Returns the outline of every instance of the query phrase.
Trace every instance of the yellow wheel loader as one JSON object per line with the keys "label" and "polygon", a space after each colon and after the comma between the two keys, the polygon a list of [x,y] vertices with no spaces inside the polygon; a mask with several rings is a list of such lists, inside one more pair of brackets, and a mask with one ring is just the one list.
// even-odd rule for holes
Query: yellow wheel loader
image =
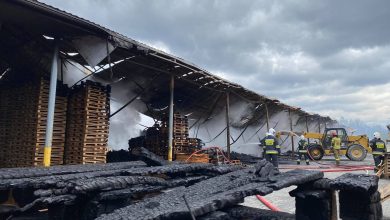
{"label": "yellow wheel loader", "polygon": [[276,136],[285,135],[299,135],[303,134],[305,138],[309,139],[308,144],[308,152],[313,160],[321,160],[324,155],[333,155],[333,151],[331,147],[331,141],[334,133],[341,138],[342,144],[340,152],[341,155],[345,155],[349,159],[353,161],[361,161],[365,159],[368,153],[372,152],[367,135],[363,135],[349,136],[344,128],[326,128],[323,134],[319,133],[306,132],[302,133],[296,132],[278,132]]}

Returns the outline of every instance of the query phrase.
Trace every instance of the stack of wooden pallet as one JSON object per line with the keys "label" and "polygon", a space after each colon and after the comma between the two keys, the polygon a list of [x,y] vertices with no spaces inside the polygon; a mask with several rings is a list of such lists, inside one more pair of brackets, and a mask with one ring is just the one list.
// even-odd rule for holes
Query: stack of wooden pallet
{"label": "stack of wooden pallet", "polygon": [[168,130],[165,123],[160,123],[162,124],[156,124],[152,127],[147,129],[145,139],[145,144],[146,148],[157,155],[158,155],[166,159],[167,159],[168,149],[168,142],[167,144],[168,138],[168,134],[167,132]]}
{"label": "stack of wooden pallet", "polygon": [[196,154],[189,154],[183,153],[179,153],[175,155],[177,161],[183,161],[191,163],[209,163],[209,155],[204,153]]}
{"label": "stack of wooden pallet", "polygon": [[65,164],[106,163],[106,157],[109,126],[109,100],[110,88],[109,86],[105,87],[98,83],[87,81],[87,82],[75,87],[70,93],[68,103],[67,128],[65,155]]}
{"label": "stack of wooden pallet", "polygon": [[194,150],[200,150],[202,147],[202,141],[198,138],[188,138],[189,146],[191,148]]}
{"label": "stack of wooden pallet", "polygon": [[183,116],[179,113],[175,113],[174,115],[173,122],[173,142],[174,152],[175,154],[182,153],[191,153],[191,150],[189,149],[188,134],[188,120],[187,116]]}
{"label": "stack of wooden pallet", "polygon": [[384,162],[383,167],[383,174],[384,178],[389,179],[390,179],[390,153],[386,153],[384,159],[383,164]]}
{"label": "stack of wooden pallet", "polygon": [[[57,87],[55,109],[54,117],[53,132],[52,140],[51,159],[51,165],[58,165],[63,164],[64,150],[65,140],[66,124],[67,102],[67,93],[68,89],[67,86],[62,84],[58,82]],[[38,117],[37,126],[37,140],[36,144],[34,165],[38,166],[43,164],[43,156],[45,141],[46,127],[48,106],[49,92],[49,80],[41,80],[39,86],[39,97],[37,113]]]}
{"label": "stack of wooden pallet", "polygon": [[[0,167],[12,167],[39,166],[43,165],[43,150],[45,138],[46,122],[48,104],[49,80],[39,78],[31,81],[17,82],[8,83],[0,88],[0,100]],[[59,82],[59,88],[57,92],[55,117],[52,150],[52,165],[57,165],[62,164],[65,135],[66,105],[67,101],[66,96],[66,87]]]}
{"label": "stack of wooden pallet", "polygon": [[[189,130],[188,124],[188,120],[187,116],[183,116],[179,113],[175,113],[173,120],[173,155],[175,160],[175,155],[182,154],[178,157],[182,158],[186,155],[190,156],[189,155],[197,150],[201,149],[201,144],[199,139],[195,138],[188,138]],[[168,117],[160,123],[158,123],[151,127],[146,130],[146,134],[144,137],[144,147],[157,155],[161,156],[166,159],[168,154],[168,134],[169,130],[168,121]],[[136,148],[138,144],[135,139],[129,139],[129,149]]]}

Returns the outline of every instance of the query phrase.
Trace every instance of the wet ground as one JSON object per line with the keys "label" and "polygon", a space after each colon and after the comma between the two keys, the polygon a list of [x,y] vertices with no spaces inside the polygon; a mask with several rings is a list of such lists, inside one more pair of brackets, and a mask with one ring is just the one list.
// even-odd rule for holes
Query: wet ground
{"label": "wet ground", "polygon": [[[285,212],[291,213],[295,213],[295,199],[289,196],[290,191],[296,188],[296,186],[292,186],[279,191],[277,191],[269,195],[265,196],[266,199]],[[364,161],[359,162],[351,161],[345,158],[343,158],[341,165],[368,165],[373,166],[373,161],[372,156],[368,155]],[[258,208],[267,209],[255,196],[251,196],[246,198],[243,204],[250,207],[254,207]],[[300,165],[301,168],[312,168],[318,166],[327,167],[325,166],[330,165],[335,164],[331,157],[328,157],[324,160],[320,161],[321,164],[311,162],[310,166]],[[390,199],[382,203],[384,219],[390,219]],[[286,162],[284,160],[280,166],[280,169],[282,172],[291,169],[293,164],[295,164],[295,161]],[[324,177],[328,178],[333,179],[347,172],[326,172]],[[386,179],[380,179],[379,184],[379,188],[386,185],[390,185],[390,180]],[[373,170],[366,170],[362,171],[348,171],[356,174],[363,173],[374,174]]]}

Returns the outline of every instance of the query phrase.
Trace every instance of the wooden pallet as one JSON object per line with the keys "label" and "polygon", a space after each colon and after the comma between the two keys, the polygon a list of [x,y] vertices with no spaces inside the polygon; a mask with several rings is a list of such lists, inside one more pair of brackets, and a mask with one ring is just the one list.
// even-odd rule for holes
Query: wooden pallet
{"label": "wooden pallet", "polygon": [[109,126],[109,91],[108,87],[101,86],[100,84],[88,81],[77,86],[71,92],[69,98],[67,125],[67,131],[65,157],[65,163],[70,164],[101,163],[105,163],[105,156],[107,151],[107,147]]}
{"label": "wooden pallet", "polygon": [[[1,106],[0,111],[0,115],[6,118],[0,125],[0,131],[5,135],[0,137],[0,149],[3,149],[4,157],[0,158],[0,163],[2,167],[37,166],[43,165],[43,147],[45,139],[49,89],[49,81],[45,79],[38,79],[27,82],[11,84],[9,87],[2,89],[0,100]],[[52,165],[57,165],[62,164],[63,149],[65,140],[65,127],[67,98],[60,95],[67,92],[57,91],[54,122],[52,153]],[[66,88],[60,83],[58,83],[58,88]],[[6,157],[9,159],[4,159]]]}
{"label": "wooden pallet", "polygon": [[383,174],[384,178],[389,179],[390,177],[390,153],[386,153],[385,156],[383,170]]}
{"label": "wooden pallet", "polygon": [[176,160],[181,161],[186,161],[190,163],[209,163],[209,155],[207,154],[195,154],[190,157],[191,154],[179,153],[175,155]]}

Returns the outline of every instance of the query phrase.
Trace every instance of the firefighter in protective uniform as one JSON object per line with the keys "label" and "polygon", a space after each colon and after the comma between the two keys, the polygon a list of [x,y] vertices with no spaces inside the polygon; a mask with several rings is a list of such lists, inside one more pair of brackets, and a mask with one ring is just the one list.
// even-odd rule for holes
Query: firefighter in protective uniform
{"label": "firefighter in protective uniform", "polygon": [[373,138],[370,142],[370,147],[372,148],[372,152],[375,164],[374,172],[375,171],[376,173],[378,169],[382,164],[384,158],[384,154],[386,151],[386,146],[384,141],[382,139],[381,141],[380,133],[378,132],[374,132],[374,140]]}
{"label": "firefighter in protective uniform", "polygon": [[297,165],[300,165],[300,162],[302,158],[303,156],[306,162],[306,165],[309,165],[309,158],[307,152],[307,147],[308,145],[306,140],[304,136],[305,135],[301,135],[300,137],[300,141],[298,143],[298,150]]}
{"label": "firefighter in protective uniform", "polygon": [[276,133],[276,131],[272,128],[270,128],[268,133],[269,134],[260,141],[261,145],[261,146],[265,147],[265,159],[270,162],[276,167],[278,167],[278,154],[280,154],[280,147],[277,138],[275,137]]}
{"label": "firefighter in protective uniform", "polygon": [[333,149],[334,157],[335,157],[336,165],[339,165],[340,163],[340,156],[341,142],[341,138],[337,136],[337,134],[335,131],[333,134],[333,137],[331,141],[331,145]]}

